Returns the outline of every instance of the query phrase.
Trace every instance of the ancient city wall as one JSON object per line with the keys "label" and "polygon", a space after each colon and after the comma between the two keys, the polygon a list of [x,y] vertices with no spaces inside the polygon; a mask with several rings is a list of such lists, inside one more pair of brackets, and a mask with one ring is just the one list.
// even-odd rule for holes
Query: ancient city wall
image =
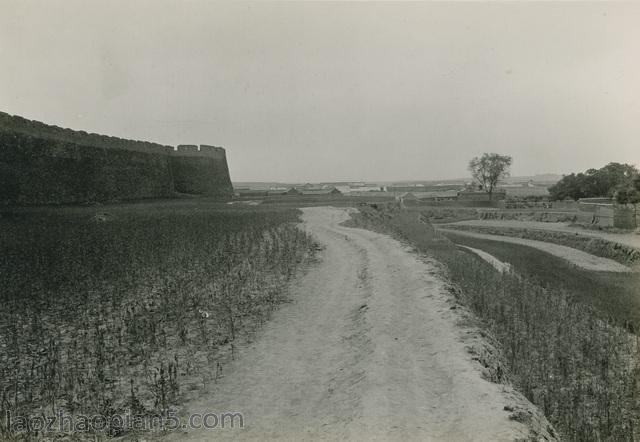
{"label": "ancient city wall", "polygon": [[0,113],[0,205],[67,204],[172,197],[176,192],[221,197],[231,196],[232,190],[224,149],[211,146],[193,147],[175,150],[170,146],[73,131]]}
{"label": "ancient city wall", "polygon": [[0,203],[7,205],[25,205],[79,203],[84,202],[169,197],[173,194],[173,184],[168,154],[154,154],[118,149],[108,149],[2,131],[0,135]]}
{"label": "ancient city wall", "polygon": [[113,149],[124,149],[124,150],[155,154],[168,150],[173,150],[172,146],[165,146],[155,143],[143,141],[131,140],[74,130],[46,124],[38,121],[29,120],[19,116],[14,116],[0,111],[0,131],[6,131],[49,140],[54,140],[62,142],[95,147]]}

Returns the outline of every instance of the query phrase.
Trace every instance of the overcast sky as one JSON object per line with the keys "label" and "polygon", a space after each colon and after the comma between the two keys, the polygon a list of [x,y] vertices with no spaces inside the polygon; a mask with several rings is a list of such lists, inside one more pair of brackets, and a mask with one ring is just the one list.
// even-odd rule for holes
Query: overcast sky
{"label": "overcast sky", "polygon": [[200,1],[0,1],[0,110],[70,128],[168,144],[212,144],[226,147],[232,179],[294,181],[435,179],[465,176],[468,159],[487,150],[514,156],[513,175],[581,170],[614,161],[640,164],[640,3],[219,3]]}

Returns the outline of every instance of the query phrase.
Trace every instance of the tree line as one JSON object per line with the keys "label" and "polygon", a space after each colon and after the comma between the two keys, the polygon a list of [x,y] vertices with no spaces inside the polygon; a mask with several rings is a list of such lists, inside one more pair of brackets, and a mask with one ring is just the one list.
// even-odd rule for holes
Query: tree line
{"label": "tree line", "polygon": [[615,198],[618,203],[623,204],[640,202],[640,172],[634,165],[612,162],[599,169],[589,169],[584,172],[567,174],[557,183],[549,188],[550,196],[552,200],[574,199],[597,197],[608,197]]}

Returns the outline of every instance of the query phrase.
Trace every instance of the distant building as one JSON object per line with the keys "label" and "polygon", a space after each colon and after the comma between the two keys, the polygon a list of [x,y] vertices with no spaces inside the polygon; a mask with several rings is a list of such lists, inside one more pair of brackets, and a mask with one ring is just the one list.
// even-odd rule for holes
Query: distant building
{"label": "distant building", "polygon": [[269,191],[265,190],[245,189],[236,189],[235,192],[236,196],[243,198],[250,198],[267,197]]}
{"label": "distant building", "polygon": [[384,187],[387,192],[396,193],[401,193],[410,192],[414,193],[419,192],[438,192],[449,191],[453,190],[456,191],[462,188],[465,185],[462,183],[439,183],[438,184],[420,185],[388,186]]}
{"label": "distant building", "polygon": [[352,192],[375,192],[383,190],[381,186],[368,184],[359,184],[357,185],[350,185],[349,187],[349,191]]}
{"label": "distant building", "polygon": [[301,195],[301,192],[294,188],[274,188],[266,190],[264,189],[256,189],[239,188],[235,189],[235,196],[242,198],[261,198],[265,197],[286,196],[290,196]]}
{"label": "distant building", "polygon": [[523,187],[527,184],[526,183],[520,182],[515,182],[513,183],[503,183],[498,185],[498,188],[518,188]]}
{"label": "distant building", "polygon": [[339,190],[341,193],[345,194],[350,193],[352,188],[348,185],[338,185],[334,187]]}
{"label": "distant building", "polygon": [[415,192],[426,191],[426,190],[425,186],[421,185],[410,185],[408,186],[385,186],[384,190],[391,193],[404,194],[408,192]]}
{"label": "distant building", "polygon": [[296,189],[297,188],[292,187],[283,192],[283,195],[293,196],[297,195],[301,195],[301,192]]}
{"label": "distant building", "polygon": [[425,201],[437,201],[454,200],[457,198],[458,192],[455,190],[444,190],[442,191],[434,191],[416,192],[412,192],[418,200]]}
{"label": "distant building", "polygon": [[309,196],[332,196],[343,195],[340,191],[334,187],[329,188],[305,188],[297,189],[302,195]]}
{"label": "distant building", "polygon": [[401,202],[401,203],[408,202],[417,202],[418,200],[414,194],[410,192],[406,192],[406,193],[398,195],[395,195],[395,199]]}

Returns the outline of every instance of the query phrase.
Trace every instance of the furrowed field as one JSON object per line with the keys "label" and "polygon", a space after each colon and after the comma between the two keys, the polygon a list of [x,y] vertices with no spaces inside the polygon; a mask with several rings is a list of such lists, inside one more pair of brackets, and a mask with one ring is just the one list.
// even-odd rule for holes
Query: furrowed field
{"label": "furrowed field", "polygon": [[[248,337],[280,303],[286,302],[286,285],[299,267],[312,256],[315,246],[308,236],[296,227],[298,212],[294,209],[238,209],[203,203],[170,206],[153,205],[4,212],[0,219],[0,272],[2,283],[0,319],[0,414],[16,416],[97,415],[162,415],[178,406],[184,398],[218,379],[223,369],[222,361],[233,356],[237,337]],[[126,429],[108,425],[104,432],[111,436],[121,435]],[[0,427],[0,440],[14,437],[7,428]],[[28,429],[21,437],[33,435]]]}
{"label": "furrowed field", "polygon": [[[561,434],[562,440],[583,441],[631,441],[640,439],[640,341],[637,335],[631,334],[618,318],[608,319],[600,302],[604,297],[591,294],[580,302],[576,302],[577,289],[554,285],[526,273],[517,273],[522,263],[516,262],[516,272],[502,274],[477,257],[457,248],[454,243],[439,233],[417,213],[402,211],[392,205],[378,205],[374,207],[361,206],[352,224],[393,234],[441,262],[443,271],[452,283],[451,289],[457,300],[475,314],[488,334],[498,345],[504,366],[493,372],[493,381],[509,381],[533,403],[538,406]],[[613,285],[603,282],[598,286],[612,291]],[[505,257],[491,249],[500,259]],[[631,314],[624,319],[631,320],[635,315]],[[570,278],[580,278],[570,273]],[[528,255],[522,259],[534,259]]]}

